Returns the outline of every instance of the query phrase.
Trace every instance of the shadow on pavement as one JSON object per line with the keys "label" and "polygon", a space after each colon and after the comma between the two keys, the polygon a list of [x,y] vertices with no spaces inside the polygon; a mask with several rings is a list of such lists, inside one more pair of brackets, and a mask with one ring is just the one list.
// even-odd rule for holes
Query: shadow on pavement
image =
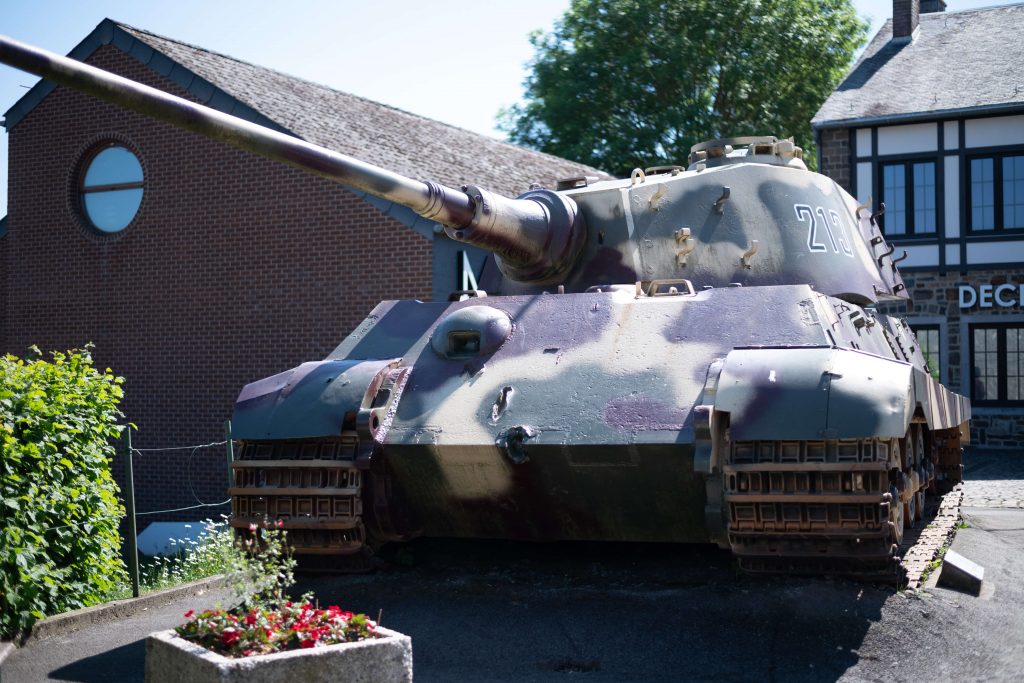
{"label": "shadow on pavement", "polygon": [[111,681],[142,681],[144,677],[145,639],[140,639],[126,645],[75,661],[50,672],[49,678],[84,683],[107,683]]}
{"label": "shadow on pavement", "polygon": [[377,616],[382,609],[384,625],[413,636],[416,681],[465,680],[530,681],[563,679],[567,673],[580,674],[587,680],[834,681],[858,661],[858,651],[870,626],[881,618],[883,604],[893,595],[892,587],[817,578],[763,579],[739,575],[729,554],[711,546],[677,545],[560,543],[544,545],[505,542],[422,539],[390,551],[391,566],[378,574],[357,576],[304,576],[297,589],[315,591],[321,602]]}

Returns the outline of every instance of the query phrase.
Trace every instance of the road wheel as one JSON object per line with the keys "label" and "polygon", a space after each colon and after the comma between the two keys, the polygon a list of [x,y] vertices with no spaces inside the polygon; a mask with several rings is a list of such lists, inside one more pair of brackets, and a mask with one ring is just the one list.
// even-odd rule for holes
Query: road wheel
{"label": "road wheel", "polygon": [[898,546],[902,543],[904,530],[904,505],[901,504],[899,491],[895,484],[890,487],[889,515],[890,537],[892,543]]}
{"label": "road wheel", "polygon": [[[918,492],[914,492],[908,496],[907,500],[903,505],[903,515],[905,524],[905,528],[911,529],[916,526],[916,522],[919,518],[919,513],[917,504],[918,500]],[[913,481],[911,477],[907,477],[907,481]],[[907,485],[912,487],[912,484]]]}

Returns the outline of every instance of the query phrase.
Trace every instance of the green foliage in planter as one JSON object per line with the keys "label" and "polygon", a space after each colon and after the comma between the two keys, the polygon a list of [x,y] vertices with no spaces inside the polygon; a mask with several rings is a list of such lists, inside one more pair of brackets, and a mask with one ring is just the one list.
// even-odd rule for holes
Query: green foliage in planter
{"label": "green foliage in planter", "polygon": [[120,556],[119,519],[124,513],[110,469],[115,440],[123,428],[116,423],[123,416],[117,407],[123,394],[121,378],[96,370],[88,348],[53,354],[50,362],[41,358],[36,348],[32,357],[23,360],[9,355],[0,359],[0,582],[0,635],[10,637],[26,632],[36,620],[46,615],[95,604],[124,576],[125,570]]}
{"label": "green foliage in planter", "polygon": [[205,610],[197,614],[191,609],[184,615],[189,621],[175,629],[179,636],[227,657],[243,657],[357,641],[375,637],[376,624],[366,615],[344,611],[335,605],[321,610],[310,592],[295,602],[287,599],[288,590],[293,586],[296,563],[286,539],[282,521],[264,520],[263,525],[250,524],[247,534],[243,529],[233,544],[221,545],[227,582],[239,604],[234,610]]}

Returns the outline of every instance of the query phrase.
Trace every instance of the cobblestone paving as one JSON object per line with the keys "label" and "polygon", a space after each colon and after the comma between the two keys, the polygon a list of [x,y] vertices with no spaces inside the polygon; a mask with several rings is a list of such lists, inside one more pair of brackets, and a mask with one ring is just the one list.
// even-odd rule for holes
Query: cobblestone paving
{"label": "cobblestone paving", "polygon": [[925,527],[906,530],[900,550],[907,588],[916,589],[920,587],[930,564],[944,545],[950,541],[958,525],[960,507],[999,508],[1024,508],[1024,453],[1009,451],[971,451],[964,454],[964,482],[942,498],[929,498]]}
{"label": "cobblestone paving", "polygon": [[998,508],[1017,508],[1024,509],[1024,453],[1013,451],[975,451],[964,454],[964,498],[962,503],[964,507]]}

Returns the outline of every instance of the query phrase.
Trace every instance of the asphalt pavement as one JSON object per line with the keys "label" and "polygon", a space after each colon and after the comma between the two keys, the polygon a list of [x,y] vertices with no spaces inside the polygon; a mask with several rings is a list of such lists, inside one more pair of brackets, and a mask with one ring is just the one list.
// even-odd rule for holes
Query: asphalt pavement
{"label": "asphalt pavement", "polygon": [[[963,515],[969,526],[958,531],[952,548],[985,567],[985,585],[979,598],[942,588],[898,593],[888,586],[818,578],[762,579],[739,575],[729,554],[711,547],[610,544],[529,544],[419,540],[391,555],[391,569],[371,575],[304,577],[297,590],[315,590],[322,602],[381,616],[384,625],[412,636],[416,681],[553,681],[566,679],[595,681],[1017,681],[1024,666],[1024,454],[973,453],[964,458],[967,477]],[[216,592],[177,601],[132,617],[32,642],[10,655],[0,667],[0,681],[142,681],[145,633],[175,626],[186,610],[208,606],[227,595]]]}

